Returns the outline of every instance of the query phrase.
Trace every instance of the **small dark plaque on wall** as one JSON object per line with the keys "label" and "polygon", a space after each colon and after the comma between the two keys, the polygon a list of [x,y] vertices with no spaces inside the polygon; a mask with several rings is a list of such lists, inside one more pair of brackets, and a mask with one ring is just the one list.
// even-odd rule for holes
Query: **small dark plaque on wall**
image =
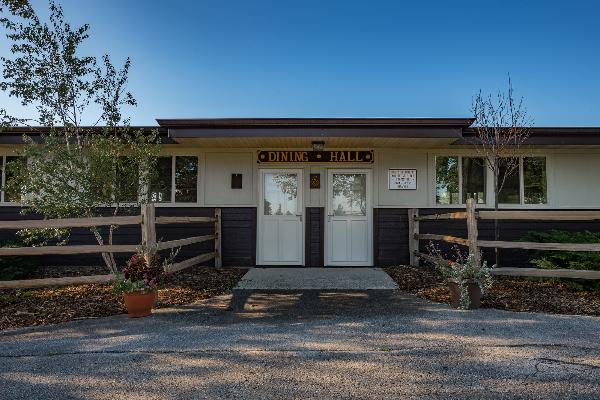
{"label": "small dark plaque on wall", "polygon": [[310,176],[310,188],[313,189],[320,189],[320,174],[318,173],[311,173]]}
{"label": "small dark plaque on wall", "polygon": [[232,174],[231,179],[231,188],[234,189],[242,189],[243,185],[243,183],[242,174]]}

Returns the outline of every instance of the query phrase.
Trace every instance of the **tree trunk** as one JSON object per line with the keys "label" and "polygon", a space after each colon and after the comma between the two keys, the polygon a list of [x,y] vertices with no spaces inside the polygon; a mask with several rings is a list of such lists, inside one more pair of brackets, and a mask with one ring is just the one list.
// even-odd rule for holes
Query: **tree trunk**
{"label": "tree trunk", "polygon": [[[114,262],[114,258],[112,253],[101,253],[102,257],[106,265],[112,274],[117,274],[118,272],[117,268],[116,267],[116,262]],[[92,232],[94,235],[99,245],[104,245],[104,242],[102,237],[100,233],[97,229],[98,228],[92,228]]]}

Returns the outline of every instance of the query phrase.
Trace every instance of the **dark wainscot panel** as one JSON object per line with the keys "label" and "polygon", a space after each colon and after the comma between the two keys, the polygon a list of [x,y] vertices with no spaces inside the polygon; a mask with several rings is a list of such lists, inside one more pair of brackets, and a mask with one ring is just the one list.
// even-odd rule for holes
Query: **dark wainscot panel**
{"label": "dark wainscot panel", "polygon": [[[409,262],[407,209],[375,208],[374,213],[374,244],[375,266],[383,266],[405,264]],[[600,231],[600,222],[594,221],[526,221],[504,220],[499,222],[500,230],[500,240],[511,241],[518,241],[527,231],[549,231],[553,229],[569,231]],[[467,236],[466,221],[454,220],[441,220],[437,221],[420,221],[420,233],[444,234],[466,238]],[[532,267],[528,262],[528,255],[526,250],[512,249],[501,249],[500,254],[500,264],[505,267]],[[494,220],[478,221],[479,238],[483,240],[494,240]],[[423,208],[419,210],[420,215],[428,215],[437,213],[457,211],[464,211],[464,209],[443,209]],[[484,249],[484,256],[491,266],[494,262],[493,249]],[[425,253],[427,241],[420,241],[420,251]],[[439,243],[443,249],[450,250],[451,244]]]}
{"label": "dark wainscot panel", "polygon": [[[234,208],[224,207],[222,211],[222,242],[223,266],[251,266],[255,265],[256,243],[256,207]],[[157,225],[157,239],[165,241],[213,233],[213,225],[209,223]],[[90,255],[40,256],[36,260],[39,265],[104,265],[100,255],[91,254]],[[156,207],[156,216],[214,216],[214,208],[203,207]],[[114,231],[114,244],[139,244],[141,240],[140,227],[136,226],[122,226]],[[214,242],[210,241],[182,247],[176,259],[181,260],[210,251],[214,248]],[[72,230],[69,244],[73,245],[90,244],[96,244],[94,237],[86,228]],[[0,220],[40,219],[34,215],[21,216],[19,207],[0,207]],[[3,242],[15,240],[15,231],[0,231],[0,238]],[[116,257],[121,266],[126,261],[128,254],[121,254]],[[170,255],[167,251],[162,253],[163,257]]]}
{"label": "dark wainscot panel", "polygon": [[310,207],[306,209],[306,226],[305,249],[305,265],[308,267],[322,267],[324,264],[324,235],[325,213],[325,209],[321,207]]}

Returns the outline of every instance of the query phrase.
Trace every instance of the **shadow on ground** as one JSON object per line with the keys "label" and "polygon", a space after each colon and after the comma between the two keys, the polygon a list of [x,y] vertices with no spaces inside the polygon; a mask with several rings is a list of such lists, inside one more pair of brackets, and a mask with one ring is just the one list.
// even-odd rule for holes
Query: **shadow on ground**
{"label": "shadow on ground", "polygon": [[0,390],[5,398],[148,398],[381,398],[395,396],[406,398],[596,398],[600,387],[600,346],[597,341],[600,319],[591,317],[518,313],[494,310],[458,311],[439,304],[430,303],[398,291],[298,291],[268,292],[236,290],[230,295],[219,296],[201,303],[158,312],[150,318],[133,320],[122,316],[0,333]]}

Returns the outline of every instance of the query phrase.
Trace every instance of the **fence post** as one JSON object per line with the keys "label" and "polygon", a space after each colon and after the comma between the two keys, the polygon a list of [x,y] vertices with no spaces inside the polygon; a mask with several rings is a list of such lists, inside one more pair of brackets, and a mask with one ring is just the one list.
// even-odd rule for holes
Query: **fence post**
{"label": "fence post", "polygon": [[146,204],[142,204],[141,209],[141,217],[142,215],[141,228],[142,244],[144,248],[144,257],[147,263],[149,263],[151,259],[156,252],[157,246],[156,240],[155,215],[155,205],[151,203]]}
{"label": "fence post", "polygon": [[215,208],[214,216],[215,218],[215,224],[214,228],[215,240],[214,246],[215,258],[215,268],[222,268],[222,262],[221,239],[221,208]]}
{"label": "fence post", "polygon": [[477,223],[476,206],[475,199],[469,198],[466,205],[468,240],[469,253],[474,255],[476,265],[479,266],[481,263],[481,256],[479,248],[477,244],[478,238],[478,230]]}
{"label": "fence post", "polygon": [[418,209],[408,209],[408,229],[409,235],[408,242],[409,246],[410,266],[418,266],[418,258],[415,253],[419,251],[419,240],[414,236],[419,234],[419,222],[417,218],[419,214]]}

